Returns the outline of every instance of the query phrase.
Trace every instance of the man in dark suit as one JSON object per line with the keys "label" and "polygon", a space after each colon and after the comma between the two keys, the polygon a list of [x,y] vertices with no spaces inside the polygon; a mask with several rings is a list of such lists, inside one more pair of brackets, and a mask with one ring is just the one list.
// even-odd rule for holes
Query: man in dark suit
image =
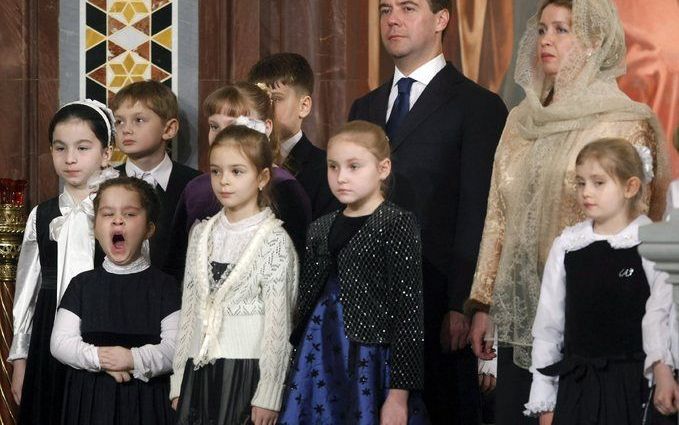
{"label": "man in dark suit", "polygon": [[422,234],[425,319],[425,399],[433,424],[478,424],[479,396],[476,359],[467,344],[469,321],[461,312],[472,283],[484,222],[494,155],[507,115],[507,109],[500,98],[469,80],[444,59],[442,52],[442,38],[450,17],[450,0],[380,0],[380,28],[383,45],[395,62],[394,78],[354,102],[348,120],[362,119],[384,126],[391,140],[393,176],[390,197],[394,202],[414,212],[419,220]]}
{"label": "man in dark suit", "polygon": [[313,103],[311,98],[314,86],[314,74],[307,60],[302,56],[295,53],[284,52],[271,55],[262,59],[251,68],[248,77],[249,82],[265,84],[269,88],[274,108],[274,128],[280,140],[282,165],[291,172],[303,187],[311,202],[313,220],[341,207],[330,191],[327,178],[326,152],[312,144],[301,129],[304,119],[310,114]]}

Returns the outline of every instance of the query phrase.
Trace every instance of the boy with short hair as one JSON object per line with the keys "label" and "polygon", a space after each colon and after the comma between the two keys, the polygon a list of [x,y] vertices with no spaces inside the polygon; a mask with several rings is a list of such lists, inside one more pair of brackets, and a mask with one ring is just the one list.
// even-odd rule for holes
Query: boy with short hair
{"label": "boy with short hair", "polygon": [[165,263],[170,225],[180,196],[186,184],[201,172],[171,160],[167,152],[167,145],[176,135],[179,127],[177,98],[169,87],[157,81],[149,80],[132,83],[121,89],[110,103],[115,118],[117,147],[127,156],[127,162],[117,167],[121,174],[142,179],[154,186],[161,204],[161,211],[155,234],[150,240],[150,251],[151,263],[160,268]]}
{"label": "boy with short hair", "polygon": [[303,120],[311,113],[314,82],[314,74],[308,62],[303,56],[293,53],[279,53],[261,59],[250,70],[248,80],[253,83],[262,83],[269,87],[274,107],[275,128],[279,136],[283,167],[289,170],[301,184],[311,201],[313,220],[339,208],[340,204],[333,196],[328,186],[326,156],[325,151],[313,145],[301,130]]}

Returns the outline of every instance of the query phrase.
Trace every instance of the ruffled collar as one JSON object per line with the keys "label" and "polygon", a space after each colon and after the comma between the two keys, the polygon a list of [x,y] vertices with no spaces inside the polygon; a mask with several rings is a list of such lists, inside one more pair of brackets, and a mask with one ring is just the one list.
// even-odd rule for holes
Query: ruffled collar
{"label": "ruffled collar", "polygon": [[220,210],[218,222],[222,230],[230,232],[243,232],[257,228],[262,223],[268,218],[273,215],[273,213],[270,208],[266,207],[261,211],[254,215],[234,223],[230,223],[223,210]]}
{"label": "ruffled collar", "polygon": [[135,260],[128,264],[124,265],[118,265],[114,263],[106,256],[102,265],[105,270],[110,273],[115,274],[121,275],[137,273],[145,270],[149,268],[150,264],[148,260],[142,255]]}
{"label": "ruffled collar", "polygon": [[633,247],[639,245],[640,241],[638,235],[638,230],[640,226],[653,223],[646,215],[640,215],[619,233],[612,235],[602,235],[594,232],[593,227],[592,220],[587,220],[565,229],[561,237],[564,247],[566,251],[574,251],[583,248],[596,241],[606,240],[614,249],[623,249]]}

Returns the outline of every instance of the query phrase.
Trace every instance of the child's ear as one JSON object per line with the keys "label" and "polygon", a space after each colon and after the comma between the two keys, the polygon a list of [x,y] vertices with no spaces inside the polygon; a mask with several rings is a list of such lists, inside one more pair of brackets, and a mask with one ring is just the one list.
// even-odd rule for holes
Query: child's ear
{"label": "child's ear", "polygon": [[389,175],[391,171],[391,161],[389,158],[385,158],[378,163],[378,169],[379,175],[381,180],[385,180]]}
{"label": "child's ear", "polygon": [[265,122],[265,130],[267,137],[270,137],[273,129],[273,122],[271,119],[267,119],[263,122]]}
{"label": "child's ear", "polygon": [[155,224],[153,222],[149,222],[147,228],[147,232],[145,236],[145,239],[149,239],[155,234],[156,228]]}
{"label": "child's ear", "polygon": [[179,125],[177,118],[173,118],[168,120],[165,124],[164,131],[163,129],[162,139],[166,141],[173,139],[176,135],[178,131]]}
{"label": "child's ear", "polygon": [[258,182],[260,190],[269,183],[271,175],[270,173],[270,169],[268,168],[264,168],[259,174],[258,178]]}
{"label": "child's ear", "polygon": [[626,199],[630,199],[636,196],[641,189],[641,180],[637,177],[632,177],[627,180],[625,186],[624,195]]}
{"label": "child's ear", "polygon": [[112,155],[113,151],[113,147],[111,146],[107,146],[109,147],[104,148],[102,155],[101,168],[105,168],[109,165]]}
{"label": "child's ear", "polygon": [[310,95],[305,95],[300,98],[299,103],[299,117],[300,119],[304,119],[310,114],[312,107],[313,103],[312,99]]}

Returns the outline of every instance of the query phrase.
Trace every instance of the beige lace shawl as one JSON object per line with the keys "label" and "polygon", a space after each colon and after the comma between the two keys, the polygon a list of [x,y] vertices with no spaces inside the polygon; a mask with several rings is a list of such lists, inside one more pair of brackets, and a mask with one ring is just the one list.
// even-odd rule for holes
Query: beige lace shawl
{"label": "beige lace shawl", "polygon": [[[564,228],[581,221],[584,217],[576,202],[574,178],[575,159],[580,149],[590,142],[602,137],[622,137],[635,144],[648,146],[654,156],[655,179],[645,190],[646,213],[654,220],[661,218],[668,177],[666,161],[663,155],[661,130],[655,117],[647,106],[634,102],[618,89],[615,77],[624,73],[624,36],[615,8],[609,0],[573,0],[572,27],[580,44],[564,62],[558,76],[553,81],[547,80],[537,64],[537,15],[530,19],[518,53],[516,79],[526,92],[526,99],[510,113],[496,153],[487,214],[470,300],[490,306],[491,315],[497,327],[499,343],[514,347],[514,363],[523,368],[530,367],[531,330],[538,302],[542,273],[547,255],[553,241]],[[552,88],[555,94],[554,101],[548,106],[542,106],[542,100]]]}

